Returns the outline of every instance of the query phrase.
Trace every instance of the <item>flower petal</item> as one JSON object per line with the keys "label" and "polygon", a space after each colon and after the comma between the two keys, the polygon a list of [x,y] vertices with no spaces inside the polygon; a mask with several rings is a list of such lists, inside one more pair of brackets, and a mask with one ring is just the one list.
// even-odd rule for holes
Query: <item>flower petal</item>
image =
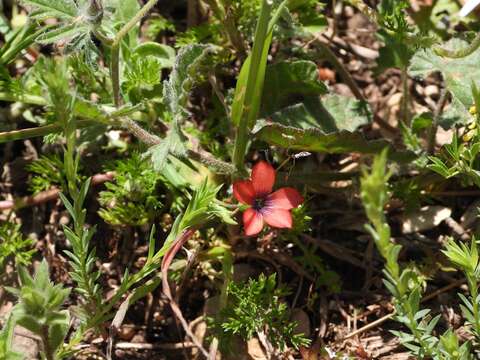
{"label": "flower petal", "polygon": [[279,228],[292,228],[292,217],[290,211],[288,210],[276,208],[270,208],[266,207],[262,209],[262,214],[264,219],[266,223],[272,227]]}
{"label": "flower petal", "polygon": [[243,218],[245,233],[248,236],[252,236],[258,234],[262,229],[264,224],[263,217],[261,213],[251,208],[248,208],[243,214]]}
{"label": "flower petal", "polygon": [[468,15],[471,12],[479,5],[480,5],[480,0],[470,0],[466,2],[460,11],[459,15],[462,17],[464,17]]}
{"label": "flower petal", "polygon": [[298,206],[303,203],[304,199],[296,189],[290,187],[286,187],[278,190],[267,196],[266,201],[266,207],[273,207],[273,208],[289,210]]}
{"label": "flower petal", "polygon": [[240,202],[247,205],[252,205],[254,201],[255,193],[255,191],[251,181],[249,180],[242,180],[240,181],[236,181],[233,185],[233,193],[235,198]]}
{"label": "flower petal", "polygon": [[268,194],[272,191],[275,180],[275,170],[270,164],[265,161],[258,161],[254,166],[252,170],[252,175],[251,177],[253,186],[255,190],[257,196],[264,196]]}

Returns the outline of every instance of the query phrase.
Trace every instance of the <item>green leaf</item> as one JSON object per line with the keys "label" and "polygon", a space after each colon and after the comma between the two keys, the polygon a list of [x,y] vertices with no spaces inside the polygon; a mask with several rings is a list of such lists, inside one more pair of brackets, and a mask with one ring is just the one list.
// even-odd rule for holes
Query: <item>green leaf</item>
{"label": "green leaf", "polygon": [[0,331],[0,359],[17,360],[23,360],[24,356],[16,352],[13,352],[11,348],[14,331],[15,323],[13,316],[9,316],[7,320],[3,325],[3,327]]}
{"label": "green leaf", "polygon": [[[438,0],[433,2],[432,6],[421,6],[418,11],[408,14],[413,18],[421,33],[425,34],[440,35],[442,38],[448,35],[450,29],[455,27],[461,20],[465,21],[465,18],[462,19],[459,15],[459,11],[461,7],[460,4],[454,1],[446,0]],[[443,21],[448,16],[448,25]]]}
{"label": "green leaf", "polygon": [[147,261],[151,260],[152,259],[155,252],[155,237],[154,237],[156,229],[154,224],[151,229],[149,237],[149,248],[148,252]]}
{"label": "green leaf", "polygon": [[332,133],[340,130],[355,131],[359,127],[370,122],[370,111],[367,105],[353,98],[337,95],[327,95],[320,100],[318,97],[310,97],[303,102],[285,108],[268,116],[275,122],[284,125],[303,129],[318,128],[326,133]]}
{"label": "green leaf", "polygon": [[175,50],[170,46],[153,42],[146,42],[139,45],[133,50],[133,54],[142,57],[152,56],[156,58],[160,63],[162,68],[171,68],[174,66],[175,58]]}
{"label": "green leaf", "polygon": [[44,336],[47,331],[49,344],[53,354],[63,342],[68,329],[70,325],[68,310],[60,310],[69,294],[71,290],[62,288],[62,285],[54,285],[49,281],[48,263],[44,260],[37,269],[33,281],[28,273],[23,274],[22,278],[28,277],[28,281],[22,281],[22,285],[20,291],[15,295],[19,297],[19,300],[12,311],[13,316],[17,323],[33,332],[36,335]]}
{"label": "green leaf", "polygon": [[264,87],[263,92],[262,114],[268,115],[286,106],[299,102],[299,97],[313,96],[327,93],[327,88],[318,78],[318,72],[316,64],[310,61],[302,61],[282,62],[268,66],[266,70]]}
{"label": "green leaf", "polygon": [[65,207],[68,211],[72,217],[75,222],[77,221],[76,214],[76,212],[72,204],[68,199],[63,193],[59,193],[59,196],[63,203]]}
{"label": "green leaf", "polygon": [[285,126],[277,123],[259,122],[257,128],[258,130],[254,132],[257,139],[262,140],[272,145],[283,147],[292,150],[318,152],[337,153],[354,152],[369,153],[374,154],[389,146],[388,142],[382,140],[368,141],[359,133],[354,133],[344,130],[331,133],[326,133],[318,128],[313,128],[303,129],[289,126]]}
{"label": "green leaf", "polygon": [[210,204],[208,211],[212,214],[216,216],[224,223],[232,225],[236,225],[237,223],[232,216],[232,211],[229,210],[220,204],[215,202],[214,202]]}
{"label": "green leaf", "polygon": [[290,106],[269,116],[274,121],[259,121],[253,132],[257,138],[270,144],[294,150],[307,151],[319,151],[331,153],[340,153],[353,151],[365,153],[375,153],[388,146],[387,142],[382,140],[374,141],[368,141],[359,133],[353,132],[360,126],[367,124],[370,119],[370,113],[367,107],[355,99],[338,95],[328,95],[320,102],[318,98],[309,98],[302,103]]}
{"label": "green leaf", "polygon": [[34,42],[37,37],[45,31],[43,28],[37,30],[37,24],[31,23],[17,29],[13,31],[2,46],[0,50],[0,63],[4,64],[8,64],[14,60],[21,52],[23,50],[27,48]]}
{"label": "green leaf", "polygon": [[371,121],[371,113],[368,105],[351,97],[338,95],[332,94],[334,95],[328,95],[322,98],[322,103],[323,107],[328,113],[335,124],[336,129],[343,130],[354,131],[360,126],[367,124]]}
{"label": "green leaf", "polygon": [[406,43],[405,39],[398,38],[395,34],[382,30],[377,33],[384,45],[384,46],[379,49],[379,57],[377,60],[378,65],[376,69],[377,74],[392,67],[401,68],[407,67],[411,58],[414,54],[414,49]]}
{"label": "green leaf", "polygon": [[147,156],[150,156],[155,170],[158,171],[162,171],[165,167],[168,155],[173,155],[177,157],[184,157],[186,149],[183,139],[183,135],[174,129],[172,129],[162,141],[160,144],[152,146],[147,152]]}
{"label": "green leaf", "polygon": [[[408,71],[411,76],[424,78],[434,72],[440,72],[444,78],[447,89],[450,90],[454,97],[467,109],[474,104],[471,85],[472,81],[478,86],[480,86],[480,68],[478,65],[480,62],[480,49],[478,49],[468,56],[461,58],[455,59],[443,57],[436,55],[432,49],[422,49],[415,54],[411,60],[411,64]],[[465,41],[458,39],[452,39],[444,46],[450,50],[456,50],[464,48],[468,45]]]}
{"label": "green leaf", "polygon": [[290,12],[297,16],[297,19],[301,26],[301,29],[306,32],[311,34],[315,34],[319,33],[323,31],[328,27],[328,23],[324,13],[325,4],[321,3],[317,0],[290,0],[287,5]]}
{"label": "green leaf", "polygon": [[91,181],[91,177],[87,178],[82,184],[80,190],[78,194],[77,203],[77,207],[82,208],[84,202],[89,190]]}
{"label": "green leaf", "polygon": [[30,42],[34,39],[38,42],[44,44],[49,44],[63,41],[66,54],[75,52],[76,53],[81,52],[90,67],[95,67],[97,50],[91,38],[90,24],[84,13],[86,10],[84,1],[77,2],[73,0],[21,0],[21,2],[32,7],[34,10],[29,12],[29,17],[39,21],[45,20],[53,18],[59,20],[57,24],[43,27],[42,32],[30,38]]}
{"label": "green leaf", "polygon": [[59,18],[65,20],[71,20],[76,17],[79,10],[74,0],[21,0],[22,4],[33,7],[36,11],[30,13],[30,16],[38,20],[44,20],[48,18]]}
{"label": "green leaf", "polygon": [[140,102],[146,96],[135,96],[135,92],[146,91],[152,91],[156,85],[160,84],[161,80],[161,74],[162,66],[161,62],[152,56],[141,57],[136,55],[131,57],[131,64],[125,71],[124,76],[125,80],[122,84],[122,88],[129,93],[130,100],[137,100],[134,102]]}
{"label": "green leaf", "polygon": [[446,108],[438,119],[438,123],[442,128],[446,130],[450,129],[453,125],[458,124],[466,124],[470,123],[473,119],[472,115],[471,115],[467,109],[460,101],[457,97],[453,97],[452,101]]}
{"label": "green leaf", "polygon": [[57,315],[55,322],[50,324],[49,337],[48,341],[52,349],[57,349],[63,342],[67,333],[70,323],[70,316],[67,310],[63,310],[65,311],[60,311]]}

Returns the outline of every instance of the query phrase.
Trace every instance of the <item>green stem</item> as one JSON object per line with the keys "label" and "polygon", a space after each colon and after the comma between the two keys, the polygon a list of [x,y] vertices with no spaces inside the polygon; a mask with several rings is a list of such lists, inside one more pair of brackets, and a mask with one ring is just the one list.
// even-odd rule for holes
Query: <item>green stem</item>
{"label": "green stem", "polygon": [[433,49],[436,54],[440,56],[451,58],[462,58],[470,55],[476,50],[480,47],[480,33],[479,33],[472,42],[471,44],[462,49],[456,50],[451,50],[440,47],[436,47]]}
{"label": "green stem", "polygon": [[[34,128],[30,128],[10,131],[4,132],[0,132],[0,144],[12,141],[27,139],[36,137],[49,135],[49,134],[61,132],[63,130],[63,126],[59,124],[52,124]],[[90,126],[97,123],[91,120],[80,120],[76,123],[78,128],[82,128]]]}
{"label": "green stem", "polygon": [[120,76],[119,71],[120,63],[119,65],[120,59],[120,46],[114,43],[111,48],[111,54],[110,73],[112,84],[113,95],[113,99],[114,103],[117,108],[121,106],[120,91]]}
{"label": "green stem", "polygon": [[402,89],[403,94],[402,99],[401,105],[404,124],[409,125],[411,121],[410,121],[409,100],[410,96],[409,94],[408,81],[408,77],[407,68],[403,67],[401,71]]}
{"label": "green stem", "polygon": [[253,48],[251,57],[248,77],[244,101],[244,108],[237,131],[235,142],[233,158],[233,162],[239,172],[245,169],[244,159],[245,159],[247,145],[249,137],[250,126],[249,122],[251,109],[255,94],[254,90],[257,83],[257,78],[262,59],[265,44],[268,35],[270,15],[272,6],[267,0],[263,0],[259,18],[256,29]]}
{"label": "green stem", "polygon": [[93,33],[97,39],[101,41],[104,45],[109,46],[111,46],[113,43],[113,39],[112,39],[105,35],[101,32],[98,26],[97,26],[93,28]]}
{"label": "green stem", "polygon": [[113,46],[119,45],[122,40],[133,27],[154,7],[158,0],[149,0],[127,23],[122,27],[116,35],[113,42]]}
{"label": "green stem", "polygon": [[0,92],[0,100],[2,101],[13,102],[20,102],[33,105],[38,105],[42,106],[47,105],[47,101],[43,97],[35,95],[29,95],[27,94],[18,96],[11,93],[4,92]]}
{"label": "green stem", "polygon": [[[409,312],[407,316],[408,316],[410,322],[408,326],[418,344],[420,345],[420,353],[419,355],[422,360],[423,358],[423,352],[425,352],[425,355],[431,356],[432,352],[429,345],[422,339],[422,335],[420,331],[418,329],[418,324],[414,319],[414,315]],[[405,301],[407,301],[406,298]]]}
{"label": "green stem", "polygon": [[474,322],[475,337],[478,339],[476,340],[480,339],[480,321],[479,304],[477,303],[478,291],[478,285],[474,274],[466,274],[468,284],[471,296],[472,308],[473,306],[472,310],[474,317]]}
{"label": "green stem", "polygon": [[49,326],[45,324],[42,328],[42,331],[40,335],[41,336],[44,353],[46,359],[49,360],[54,360],[55,358],[52,350],[49,343]]}
{"label": "green stem", "polygon": [[[111,43],[111,60],[110,69],[112,82],[113,94],[113,98],[115,106],[119,107],[121,103],[120,92],[120,76],[119,72],[120,64],[120,45],[122,40],[135,25],[154,7],[158,0],[149,0],[124,26],[120,29]],[[110,41],[107,41],[106,44],[110,44]]]}
{"label": "green stem", "polygon": [[[234,166],[228,163],[215,158],[213,155],[203,150],[199,151],[187,150],[187,158],[197,161],[208,167],[210,169],[219,174],[233,174],[236,170]],[[129,119],[127,119],[122,122],[122,126],[141,141],[149,146],[154,146],[160,144],[163,140],[159,137],[150,133],[137,124],[136,122]]]}

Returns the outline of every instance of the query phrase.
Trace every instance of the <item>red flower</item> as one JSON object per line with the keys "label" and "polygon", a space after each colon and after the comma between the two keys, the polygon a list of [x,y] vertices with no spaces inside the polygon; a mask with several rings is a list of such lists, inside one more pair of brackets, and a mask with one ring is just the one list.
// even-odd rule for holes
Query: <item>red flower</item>
{"label": "red flower", "polygon": [[233,192],[236,199],[240,202],[250,206],[243,214],[243,219],[246,236],[252,236],[258,234],[262,229],[265,222],[272,227],[279,228],[292,228],[292,218],[290,210],[300,205],[304,200],[296,189],[288,187],[282,188],[272,193],[273,186],[275,182],[275,170],[271,165],[264,161],[260,161],[254,165],[251,176],[251,180],[246,180],[238,181],[233,184]]}

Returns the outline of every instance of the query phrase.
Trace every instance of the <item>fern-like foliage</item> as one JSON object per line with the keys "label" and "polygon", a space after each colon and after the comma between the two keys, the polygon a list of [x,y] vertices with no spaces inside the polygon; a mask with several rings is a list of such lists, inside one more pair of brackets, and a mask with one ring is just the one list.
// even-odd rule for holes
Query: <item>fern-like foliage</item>
{"label": "fern-like foliage", "polygon": [[157,189],[161,178],[159,174],[153,170],[148,162],[144,161],[138,153],[134,153],[130,158],[119,160],[115,163],[114,170],[116,174],[114,181],[105,184],[107,190],[100,193],[99,201],[102,207],[99,211],[99,215],[107,222],[113,225],[128,225],[133,226],[146,224],[154,218],[156,214],[162,206]]}
{"label": "fern-like foliage", "polygon": [[63,168],[63,162],[58,155],[55,154],[51,155],[43,155],[39,158],[35,160],[26,167],[28,171],[35,175],[29,180],[29,190],[35,194],[49,189],[53,186],[58,186],[61,188],[65,188],[65,174]]}
{"label": "fern-like foliage", "polygon": [[273,346],[281,351],[285,351],[288,345],[292,345],[296,348],[309,345],[310,341],[301,334],[295,334],[296,323],[289,320],[289,312],[286,303],[280,300],[288,293],[284,288],[276,287],[276,277],[274,273],[268,277],[262,274],[258,279],[251,279],[245,283],[238,284],[230,283],[227,290],[228,302],[224,309],[220,312],[220,316],[213,324],[220,339],[221,346],[228,347],[234,335],[238,335],[246,341],[256,336],[266,337]]}
{"label": "fern-like foliage", "polygon": [[128,93],[129,99],[132,103],[138,103],[148,97],[152,97],[155,92],[155,86],[161,84],[161,75],[162,65],[159,60],[151,56],[144,57],[132,56],[131,66],[126,69],[124,74],[125,80],[122,86],[124,93]]}
{"label": "fern-like foliage", "polygon": [[32,257],[36,250],[33,249],[34,243],[33,239],[24,237],[20,230],[21,226],[9,221],[7,221],[0,224],[0,275],[4,274],[4,265],[9,259],[13,259],[16,265],[29,265]]}

